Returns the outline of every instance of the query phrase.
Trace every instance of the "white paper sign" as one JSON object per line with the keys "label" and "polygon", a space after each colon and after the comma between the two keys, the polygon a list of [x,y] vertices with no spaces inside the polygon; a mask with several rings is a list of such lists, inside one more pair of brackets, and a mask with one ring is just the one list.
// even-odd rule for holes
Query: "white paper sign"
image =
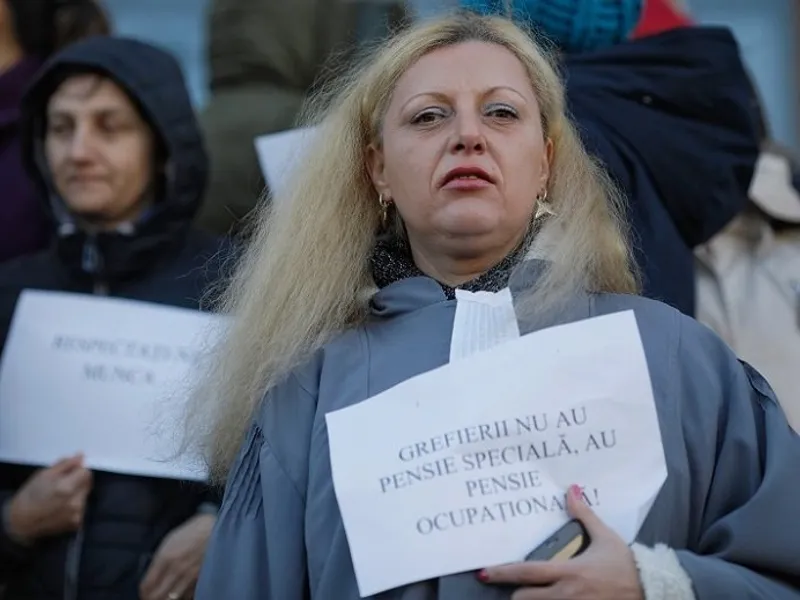
{"label": "white paper sign", "polygon": [[273,193],[280,193],[283,188],[286,176],[296,167],[304,152],[310,143],[314,132],[314,128],[299,128],[257,137],[255,143],[256,150],[263,176]]}
{"label": "white paper sign", "polygon": [[635,317],[630,310],[528,334],[406,381],[359,404],[326,415],[334,485],[362,598],[417,581],[524,559],[526,555],[566,521],[565,494],[571,484],[583,486],[585,499],[605,522],[627,541],[632,542],[666,478],[666,465],[648,369]]}
{"label": "white paper sign", "polygon": [[197,455],[177,455],[182,433],[179,425],[194,375],[196,362],[204,344],[220,333],[223,323],[221,317],[190,310],[133,301],[65,293],[24,290],[18,302],[0,366],[0,461],[38,466],[51,464],[60,459],[83,451],[87,466],[97,470],[180,479],[203,480],[206,474]]}

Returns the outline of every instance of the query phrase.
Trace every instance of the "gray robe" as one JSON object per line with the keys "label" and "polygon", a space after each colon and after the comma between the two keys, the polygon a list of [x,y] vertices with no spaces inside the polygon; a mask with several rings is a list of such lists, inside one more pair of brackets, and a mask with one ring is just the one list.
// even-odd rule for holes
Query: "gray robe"
{"label": "gray robe", "polygon": [[[669,475],[636,541],[649,546],[662,543],[674,549],[692,581],[697,600],[727,599],[800,600],[800,437],[791,430],[766,381],[754,369],[740,362],[710,330],[665,305],[634,296],[595,295],[582,297],[560,316],[559,323],[631,309],[635,310],[652,379]],[[324,414],[359,402],[417,374],[447,363],[456,303],[446,298],[437,282],[418,276],[382,288],[373,299],[373,319],[368,325],[345,333],[321,350],[312,361],[267,394],[230,475],[224,503],[208,550],[196,594],[197,600],[303,600],[352,600],[360,598],[332,479]],[[389,591],[376,597],[393,600],[490,600],[510,597],[510,591],[478,583],[473,573],[462,573]],[[530,324],[519,323],[523,334],[531,330]]]}

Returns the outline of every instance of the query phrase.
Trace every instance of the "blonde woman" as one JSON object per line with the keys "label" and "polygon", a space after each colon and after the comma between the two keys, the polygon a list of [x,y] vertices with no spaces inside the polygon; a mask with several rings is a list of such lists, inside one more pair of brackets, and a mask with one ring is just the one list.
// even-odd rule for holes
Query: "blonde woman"
{"label": "blonde woman", "polygon": [[637,284],[619,215],[619,200],[602,171],[587,157],[565,112],[562,84],[545,54],[528,35],[504,19],[457,15],[402,32],[341,84],[319,111],[319,137],[272,213],[265,212],[223,307],[234,315],[232,329],[213,360],[193,417],[210,423],[209,452],[215,476],[227,479],[226,496],[196,592],[198,600],[352,600],[360,596],[332,481],[324,414],[366,399],[402,381],[447,363],[456,305],[454,289],[497,291],[511,287],[521,331],[627,309],[635,310],[650,368],[668,465],[668,478],[634,545],[629,547],[574,496],[569,511],[587,527],[593,542],[582,556],[560,564],[528,562],[443,577],[384,592],[380,598],[412,600],[487,600],[491,598],[593,600],[752,598],[776,600],[800,599],[800,538],[795,531],[800,445],[762,377],[738,361],[712,333],[670,308],[636,296]]}

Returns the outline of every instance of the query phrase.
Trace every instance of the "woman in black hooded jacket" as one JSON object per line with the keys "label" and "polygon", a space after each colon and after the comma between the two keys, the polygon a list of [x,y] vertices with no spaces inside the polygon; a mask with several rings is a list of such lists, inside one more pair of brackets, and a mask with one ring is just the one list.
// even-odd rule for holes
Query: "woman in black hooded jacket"
{"label": "woman in black hooded jacket", "polygon": [[[200,298],[220,272],[208,260],[221,257],[221,241],[192,230],[190,224],[200,204],[208,172],[207,156],[180,68],[172,56],[143,42],[98,36],[66,48],[47,62],[25,99],[22,136],[26,163],[49,209],[57,236],[49,250],[0,266],[0,349],[5,342],[17,299],[24,288],[111,296],[198,310]],[[59,464],[39,471],[12,465],[0,466],[0,503],[4,507],[0,535],[0,574],[6,585],[6,600],[140,600],[174,600],[191,597],[207,537],[215,517],[216,498],[207,485],[86,470],[80,457],[66,457]]]}

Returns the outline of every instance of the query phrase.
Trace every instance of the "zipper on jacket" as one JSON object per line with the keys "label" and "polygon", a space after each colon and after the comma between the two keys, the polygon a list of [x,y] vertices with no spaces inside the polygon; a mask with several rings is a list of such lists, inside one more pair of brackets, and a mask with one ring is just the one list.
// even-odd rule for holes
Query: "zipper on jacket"
{"label": "zipper on jacket", "polygon": [[103,270],[104,262],[103,257],[98,248],[96,239],[94,235],[90,235],[84,244],[81,258],[83,271],[91,275],[92,281],[92,293],[95,295],[107,296],[109,292],[109,287],[107,283],[99,278]]}
{"label": "zipper on jacket", "polygon": [[78,583],[84,538],[84,530],[82,524],[77,532],[73,535],[69,542],[66,556],[64,588],[64,600],[78,600]]}
{"label": "zipper on jacket", "polygon": [[[78,600],[79,578],[85,534],[82,524],[69,541],[67,548],[65,562],[64,600]],[[109,292],[109,287],[106,282],[101,279],[100,275],[103,271],[104,262],[103,257],[99,250],[95,236],[89,235],[82,249],[81,264],[82,270],[91,276],[92,284],[92,294],[106,296]]]}

